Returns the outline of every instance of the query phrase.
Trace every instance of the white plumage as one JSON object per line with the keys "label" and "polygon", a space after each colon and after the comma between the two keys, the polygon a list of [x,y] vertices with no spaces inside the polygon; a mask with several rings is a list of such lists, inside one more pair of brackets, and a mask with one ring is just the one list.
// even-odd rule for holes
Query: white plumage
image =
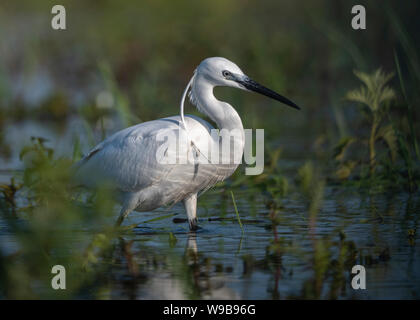
{"label": "white plumage", "polygon": [[[197,229],[196,216],[197,194],[230,176],[239,165],[237,159],[242,157],[244,146],[244,131],[240,117],[232,106],[215,98],[212,91],[215,86],[227,86],[259,92],[297,108],[295,104],[274,92],[258,84],[245,76],[238,66],[225,58],[214,57],[206,59],[198,66],[181,99],[181,115],[142,123],[122,130],[109,137],[95,147],[77,163],[76,178],[88,186],[96,186],[107,183],[116,188],[121,196],[122,208],[117,222],[119,225],[132,210],[146,211],[183,201],[191,229]],[[236,161],[222,164],[211,158],[209,162],[191,161],[191,156],[208,158],[211,148],[221,144],[221,138],[210,134],[213,127],[208,122],[191,115],[184,116],[184,100],[189,89],[190,100],[197,109],[215,122],[219,129],[225,129],[232,133],[233,139],[237,147],[235,157]],[[178,154],[172,149],[173,145],[165,143],[161,136],[183,136],[177,139]],[[177,160],[170,163],[161,162],[162,155]]]}

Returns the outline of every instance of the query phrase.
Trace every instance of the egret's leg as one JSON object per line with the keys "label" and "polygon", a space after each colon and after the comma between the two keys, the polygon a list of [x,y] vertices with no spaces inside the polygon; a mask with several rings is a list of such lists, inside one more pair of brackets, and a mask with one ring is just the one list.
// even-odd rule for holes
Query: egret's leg
{"label": "egret's leg", "polygon": [[138,205],[138,194],[136,193],[127,193],[124,195],[124,199],[120,214],[116,222],[116,226],[120,226],[123,221]]}
{"label": "egret's leg", "polygon": [[127,209],[123,206],[120,212],[120,214],[117,220],[115,225],[118,226],[120,226],[125,218],[132,210],[131,209]]}
{"label": "egret's leg", "polygon": [[198,229],[196,212],[197,208],[197,194],[193,194],[183,200],[184,206],[187,214],[190,230],[196,230]]}

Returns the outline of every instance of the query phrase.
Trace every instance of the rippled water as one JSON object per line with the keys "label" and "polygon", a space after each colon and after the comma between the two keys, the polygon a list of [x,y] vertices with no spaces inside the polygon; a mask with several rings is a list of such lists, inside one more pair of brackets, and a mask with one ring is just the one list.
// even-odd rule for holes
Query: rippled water
{"label": "rippled water", "polygon": [[[95,266],[94,277],[70,298],[157,299],[287,299],[297,298],[380,299],[420,299],[420,253],[419,240],[420,194],[396,193],[371,194],[366,190],[327,184],[322,206],[314,221],[310,220],[307,204],[300,193],[291,191],[281,202],[279,225],[274,225],[264,196],[255,190],[233,189],[244,228],[242,232],[237,220],[229,188],[216,188],[205,193],[199,200],[198,218],[201,229],[195,233],[190,233],[186,222],[174,223],[186,217],[182,205],[143,213],[133,212],[124,223],[136,227],[112,239],[111,247]],[[105,55],[98,55],[98,46],[72,45],[76,38],[90,40],[85,25],[110,25],[108,15],[96,15],[97,7],[81,11],[88,15],[79,17],[81,28],[61,39],[70,44],[71,50],[52,39],[43,17],[50,10],[17,14],[4,11],[2,29],[2,65],[10,76],[3,90],[4,105],[14,110],[25,105],[24,118],[18,109],[11,119],[0,119],[0,151],[3,144],[10,148],[11,158],[0,158],[0,185],[10,183],[11,176],[21,175],[22,163],[19,159],[19,152],[32,136],[47,138],[56,156],[71,154],[76,137],[80,141],[82,150],[87,151],[90,143],[78,112],[92,103],[99,90],[111,90],[101,82],[109,80],[96,69],[96,60],[113,60],[127,51],[121,58],[123,69],[116,64],[111,67],[126,77],[139,76],[137,115],[148,118],[151,114],[144,108],[161,108],[178,87],[159,74],[171,74],[166,69],[181,73],[182,68],[190,68],[190,60],[172,69],[165,65],[175,61],[164,57],[148,60],[160,42],[147,40],[169,38],[172,33],[148,32],[154,28],[135,28],[146,32],[133,38],[132,28],[127,28],[129,35],[115,27],[102,39],[93,27],[95,38]],[[258,107],[247,115],[239,108],[239,112],[249,124],[265,125],[264,121],[253,118],[254,112],[267,113],[265,119],[271,118],[272,139],[284,150],[278,165],[290,180],[294,179],[297,171],[307,159],[315,159],[308,151],[319,135],[331,129],[323,122],[344,122],[339,118],[350,116],[351,112],[338,115],[338,102],[349,88],[333,83],[336,79],[351,83],[350,75],[345,77],[348,56],[339,54],[338,47],[362,48],[364,43],[342,43],[333,33],[326,38],[335,38],[326,52],[333,64],[307,64],[304,55],[292,60],[290,66],[272,62],[259,71],[260,63],[252,63],[246,67],[264,76],[261,80],[289,90],[293,88],[281,84],[293,75],[291,83],[301,83],[293,91],[293,96],[311,104],[300,113],[272,115],[268,108],[262,108],[260,100],[254,100]],[[56,262],[71,256],[74,251],[83,251],[103,227],[87,223],[73,227],[59,253],[51,250]],[[1,265],[18,256],[19,244],[3,214],[0,214],[0,298],[4,298],[2,288],[4,271]],[[297,50],[304,52],[314,44],[310,33],[304,36],[291,32],[292,47],[274,46],[272,52],[285,57]],[[64,90],[70,113],[65,120],[60,112],[51,118],[50,109],[42,110],[43,104]],[[366,290],[354,290],[351,286],[351,268],[355,263],[366,267]],[[355,58],[371,66],[378,66],[388,60],[373,52],[364,56],[356,51]],[[40,282],[34,281],[29,285],[41,292],[40,297],[60,298],[59,293],[41,287]],[[271,51],[260,50],[258,44],[251,43],[252,56],[269,57]],[[186,48],[179,39],[170,39],[169,45],[183,54]],[[122,13],[109,8],[119,21],[126,22],[126,7]],[[203,50],[201,40],[189,51],[202,54]],[[195,40],[211,29],[199,25]],[[111,121],[106,125],[108,132],[120,129],[119,125]],[[69,274],[69,287],[75,277],[72,273],[73,264],[66,264]],[[163,15],[158,11],[147,20],[160,22]],[[275,67],[286,72],[284,78],[268,70]],[[205,19],[205,23],[227,21],[231,10],[220,20]],[[27,274],[46,273],[49,287],[49,269]],[[24,206],[25,198],[18,195],[17,204]],[[109,218],[109,225],[113,224],[119,210],[115,207],[115,217]],[[35,247],[35,256],[43,255],[41,248]],[[93,129],[95,134],[101,130],[99,121]],[[304,74],[305,82],[295,81],[300,74]],[[393,59],[383,66],[391,71]],[[153,11],[146,6],[143,15],[149,15]],[[368,64],[370,54],[375,58],[374,65]],[[311,117],[322,112],[329,113],[324,117]],[[209,39],[217,39],[217,27],[215,33],[209,35]],[[388,47],[398,47],[397,43],[386,42]],[[214,50],[219,50],[220,45],[216,40]],[[396,41],[400,31],[391,37]],[[312,76],[306,77],[308,66]],[[17,269],[16,282],[21,275]],[[174,30],[160,27],[155,30]],[[67,226],[57,225],[58,230]],[[384,20],[386,28],[391,24]],[[245,12],[246,7],[236,12]],[[19,222],[26,223],[24,217]]]}
{"label": "rippled water", "polygon": [[[410,299],[420,299],[420,256],[418,227],[420,208],[420,196],[404,193],[370,194],[366,191],[345,187],[331,185],[326,187],[323,205],[316,219],[315,228],[311,228],[306,204],[299,193],[291,193],[282,200],[283,208],[279,211],[280,223],[274,227],[263,195],[250,190],[234,191],[244,230],[243,234],[237,220],[229,190],[218,188],[209,191],[200,198],[198,216],[201,229],[195,233],[188,232],[187,223],[177,221],[186,217],[182,205],[143,213],[133,212],[125,222],[126,225],[137,224],[133,230],[114,239],[109,259],[104,259],[101,263],[103,268],[96,280],[76,296],[81,298],[148,299],[277,299],[300,298],[379,299],[399,298]],[[353,263],[366,266],[366,290],[354,290],[351,286],[351,266],[347,264],[337,267],[340,251],[344,243],[353,243],[355,252]],[[0,236],[3,253],[11,253],[18,249],[4,222],[0,220]],[[327,245],[327,270],[317,283],[317,273],[323,260],[317,260],[317,245],[321,241]],[[95,226],[84,225],[69,240],[69,247],[87,245],[79,243],[78,235],[95,234]],[[300,163],[292,159],[283,158],[280,163],[286,173],[295,174]],[[0,171],[0,182],[7,182],[14,172]],[[277,250],[269,249],[273,242],[277,243]],[[159,220],[150,220],[167,216]]]}
{"label": "rippled water", "polygon": [[[221,196],[217,194],[205,195],[205,208],[201,207],[199,214],[201,230],[196,233],[188,233],[185,224],[174,224],[170,218],[144,224],[140,222],[155,217],[156,213],[134,213],[127,223],[140,223],[132,235],[122,237],[116,253],[118,263],[110,270],[111,298],[160,298],[175,299],[198,298],[241,299],[263,299],[305,297],[304,283],[313,278],[313,248],[304,207],[298,199],[287,199],[282,215],[284,223],[277,227],[278,237],[283,239],[284,253],[277,259],[267,257],[267,248],[274,236],[273,229],[269,228],[268,212],[258,195],[252,195],[245,192],[238,195],[238,208],[245,226],[243,235],[237,221],[208,221],[220,217],[220,206]],[[401,195],[362,198],[355,193],[351,194],[328,188],[325,204],[318,217],[316,237],[332,236],[332,240],[339,241],[338,229],[342,230],[348,240],[354,241],[358,251],[356,261],[366,267],[367,290],[353,290],[350,285],[351,277],[349,270],[345,271],[344,285],[335,295],[331,293],[332,281],[328,276],[323,285],[321,297],[354,298],[419,298],[420,288],[420,252],[417,245],[420,237],[408,238],[408,229],[417,227],[419,198],[414,199]],[[170,249],[168,245],[170,231],[177,237],[177,243]],[[141,271],[135,276],[129,271],[132,263],[136,263]],[[225,216],[234,218],[234,211],[230,205]],[[176,208],[170,212],[183,214],[181,208]],[[367,208],[377,206],[378,214]],[[129,251],[132,261],[126,258]],[[256,200],[248,200],[252,196]]]}

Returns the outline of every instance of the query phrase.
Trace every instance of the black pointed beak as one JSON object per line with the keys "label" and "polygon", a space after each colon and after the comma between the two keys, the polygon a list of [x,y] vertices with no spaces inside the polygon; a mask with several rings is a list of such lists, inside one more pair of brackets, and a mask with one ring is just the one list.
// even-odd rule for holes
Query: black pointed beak
{"label": "black pointed beak", "polygon": [[295,104],[295,103],[283,96],[275,92],[274,91],[263,86],[246,76],[239,76],[234,78],[234,80],[240,84],[248,90],[256,92],[264,95],[280,102],[298,110],[300,110],[300,107]]}

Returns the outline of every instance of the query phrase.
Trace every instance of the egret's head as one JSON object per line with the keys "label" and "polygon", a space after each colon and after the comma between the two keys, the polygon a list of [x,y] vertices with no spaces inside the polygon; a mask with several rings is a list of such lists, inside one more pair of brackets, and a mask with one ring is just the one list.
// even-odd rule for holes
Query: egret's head
{"label": "egret's head", "polygon": [[243,89],[243,86],[233,80],[233,75],[245,76],[241,69],[234,63],[225,58],[221,57],[211,57],[202,61],[197,68],[196,73],[204,78],[209,82],[215,86],[227,86],[239,88]]}
{"label": "egret's head", "polygon": [[223,57],[213,57],[203,60],[197,68],[196,75],[202,77],[215,86],[226,86],[233,87],[248,91],[253,91],[264,95],[281,102],[296,109],[300,109],[295,103],[275,92],[259,84],[248,77],[242,71],[236,64]]}

